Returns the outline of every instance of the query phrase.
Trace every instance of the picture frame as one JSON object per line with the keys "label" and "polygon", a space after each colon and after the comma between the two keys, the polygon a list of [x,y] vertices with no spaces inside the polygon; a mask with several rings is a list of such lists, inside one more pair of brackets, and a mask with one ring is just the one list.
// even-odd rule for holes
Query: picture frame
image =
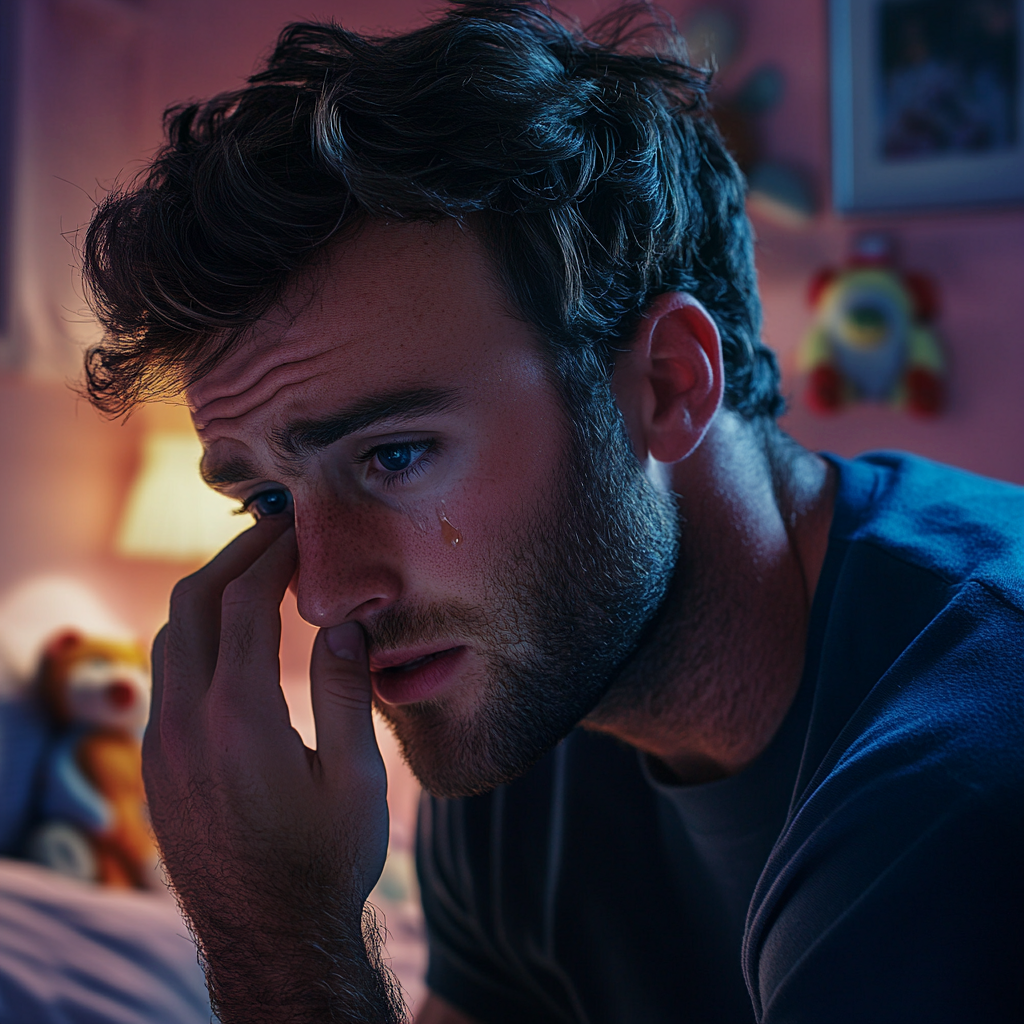
{"label": "picture frame", "polygon": [[1024,202],[1024,0],[829,0],[833,205],[841,213]]}

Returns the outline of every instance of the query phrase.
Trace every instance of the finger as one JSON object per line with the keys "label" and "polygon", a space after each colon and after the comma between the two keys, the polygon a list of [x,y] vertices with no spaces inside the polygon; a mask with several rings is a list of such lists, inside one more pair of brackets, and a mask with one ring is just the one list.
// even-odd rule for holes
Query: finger
{"label": "finger", "polygon": [[165,641],[165,661],[168,672],[164,685],[170,695],[181,690],[193,696],[206,690],[215,671],[220,641],[221,603],[225,587],[249,568],[292,524],[290,516],[264,518],[236,538],[205,566],[179,582],[172,592],[170,614]]}
{"label": "finger", "polygon": [[365,647],[365,634],[357,623],[352,622],[319,631],[313,646],[311,665],[311,694],[317,737],[317,755],[330,775],[340,769],[357,768],[360,763],[376,765],[380,758],[372,723],[372,689]]}
{"label": "finger", "polygon": [[286,530],[240,575],[224,587],[221,608],[221,631],[217,664],[210,696],[250,718],[253,711],[287,716],[287,709],[280,686],[279,656],[281,629],[280,605],[296,567],[297,548],[294,530]]}

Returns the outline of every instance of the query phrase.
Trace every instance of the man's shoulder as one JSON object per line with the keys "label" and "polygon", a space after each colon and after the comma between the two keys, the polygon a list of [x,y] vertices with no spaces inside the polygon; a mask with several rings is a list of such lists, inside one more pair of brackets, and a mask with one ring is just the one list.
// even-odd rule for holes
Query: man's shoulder
{"label": "man's shoulder", "polygon": [[[862,643],[847,644],[824,665],[790,816],[755,891],[745,946],[745,968],[760,1020],[999,1020],[1021,994],[1009,968],[1019,953],[1018,924],[1024,912],[1024,879],[1019,870],[1024,844],[1019,810],[1024,800],[1024,614],[980,581],[947,587],[948,600],[873,685],[858,673],[862,650],[886,623],[867,612],[850,633]],[[840,1010],[834,1002],[837,990],[851,996]]]}
{"label": "man's shoulder", "polygon": [[1024,488],[908,454],[895,452],[873,452],[848,461],[829,456],[839,470],[840,483],[831,538],[853,545],[873,548],[909,566],[923,570],[954,587],[973,580],[989,588],[1018,609],[1024,609]]}
{"label": "man's shoulder", "polygon": [[[976,792],[1012,790],[1024,795],[1024,613],[979,582],[973,580],[955,589],[950,599],[906,647],[862,698],[816,767],[815,778],[804,775],[808,794],[827,779],[845,778],[847,785],[872,784],[880,775],[910,773],[922,780],[943,775]],[[807,743],[813,746],[816,723],[836,696],[829,693],[843,671],[836,665],[819,682],[819,697]]]}
{"label": "man's shoulder", "polygon": [[983,785],[982,776],[1008,778],[1007,758],[1020,769],[1024,755],[1024,489],[913,456],[882,452],[850,460],[835,460],[840,478],[829,553],[823,573],[815,701],[798,791],[837,772],[847,780],[854,765],[869,778],[881,771],[886,758],[902,763],[920,755],[921,765],[971,777],[968,785]]}
{"label": "man's shoulder", "polygon": [[1020,701],[1024,680],[1024,489],[906,455],[878,453],[850,461],[838,460],[839,484],[829,550],[816,596],[808,655],[815,672],[815,698],[799,789],[835,770],[844,754],[873,737],[876,752],[889,748],[879,737],[888,736],[895,751],[906,744],[906,730],[917,730],[934,745],[945,728],[983,747],[996,734],[1014,729],[1015,716],[1008,713],[994,722],[990,709]]}
{"label": "man's shoulder", "polygon": [[[1001,974],[1024,904],[1019,862],[1024,846],[1019,810],[1024,798],[1024,606],[1021,575],[1024,490],[910,456],[882,453],[850,461],[836,460],[840,478],[837,508],[823,579],[813,707],[789,817],[755,891],[745,946],[745,970],[760,1020],[996,1020],[1013,998]],[[851,996],[841,1010],[834,1004],[836,990]]]}

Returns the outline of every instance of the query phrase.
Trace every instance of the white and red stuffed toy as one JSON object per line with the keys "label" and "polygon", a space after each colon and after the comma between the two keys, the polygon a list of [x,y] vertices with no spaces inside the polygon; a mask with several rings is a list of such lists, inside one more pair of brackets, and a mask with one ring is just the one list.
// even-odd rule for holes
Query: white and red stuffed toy
{"label": "white and red stuffed toy", "polygon": [[817,318],[800,349],[798,367],[806,376],[805,401],[815,413],[832,413],[856,401],[883,402],[921,416],[934,416],[942,410],[945,400],[944,361],[940,345],[930,326],[938,311],[937,291],[931,280],[922,274],[898,271],[893,265],[892,246],[885,237],[874,235],[860,238],[846,268],[821,270],[812,280],[808,298]]}

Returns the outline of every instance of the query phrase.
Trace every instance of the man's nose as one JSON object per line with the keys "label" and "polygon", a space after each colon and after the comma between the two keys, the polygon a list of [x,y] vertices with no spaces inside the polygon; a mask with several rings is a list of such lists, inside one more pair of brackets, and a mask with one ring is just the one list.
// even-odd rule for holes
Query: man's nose
{"label": "man's nose", "polygon": [[401,595],[403,583],[393,535],[394,524],[386,511],[368,506],[347,507],[336,500],[324,500],[295,510],[295,527],[299,554],[298,567],[293,583],[300,615],[313,625],[325,627],[360,619],[397,601]]}

